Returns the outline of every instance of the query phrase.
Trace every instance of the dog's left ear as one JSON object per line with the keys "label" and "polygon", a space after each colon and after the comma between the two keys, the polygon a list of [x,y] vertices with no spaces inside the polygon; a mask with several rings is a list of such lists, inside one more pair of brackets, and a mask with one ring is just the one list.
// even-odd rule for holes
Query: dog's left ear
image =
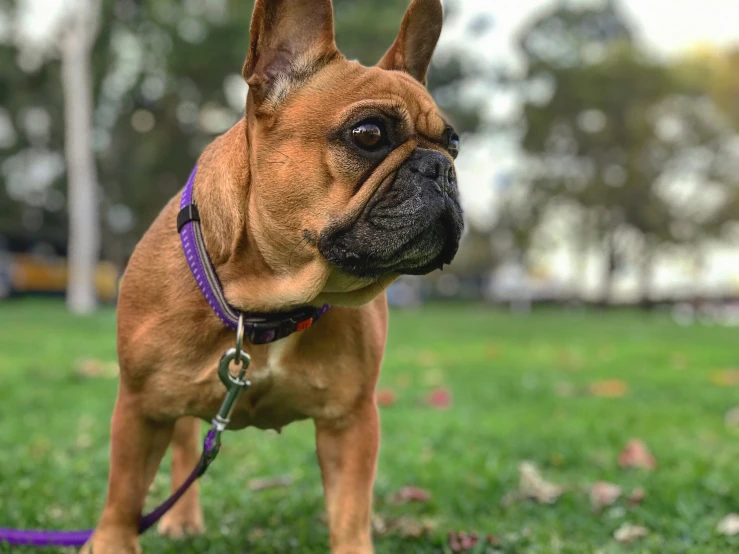
{"label": "dog's left ear", "polygon": [[250,94],[259,103],[269,100],[276,102],[280,100],[294,87],[299,85],[339,54],[335,43],[332,5],[331,0],[256,0],[251,23],[249,52],[241,73],[249,86]]}
{"label": "dog's left ear", "polygon": [[377,66],[383,69],[404,71],[425,85],[428,68],[442,29],[443,19],[443,10],[441,0],[413,0],[404,17],[397,39],[382,59]]}

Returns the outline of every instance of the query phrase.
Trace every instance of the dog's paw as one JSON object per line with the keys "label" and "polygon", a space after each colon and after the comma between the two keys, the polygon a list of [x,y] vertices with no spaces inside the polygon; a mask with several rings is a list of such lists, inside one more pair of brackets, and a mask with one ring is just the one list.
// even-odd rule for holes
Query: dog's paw
{"label": "dog's paw", "polygon": [[180,540],[184,538],[198,536],[204,534],[206,529],[204,522],[202,511],[198,508],[187,511],[173,511],[165,515],[158,524],[158,530],[159,534],[176,540]]}
{"label": "dog's paw", "polygon": [[115,534],[108,534],[101,532],[96,532],[90,540],[81,549],[79,554],[141,554],[141,548],[135,535],[132,537],[122,537]]}

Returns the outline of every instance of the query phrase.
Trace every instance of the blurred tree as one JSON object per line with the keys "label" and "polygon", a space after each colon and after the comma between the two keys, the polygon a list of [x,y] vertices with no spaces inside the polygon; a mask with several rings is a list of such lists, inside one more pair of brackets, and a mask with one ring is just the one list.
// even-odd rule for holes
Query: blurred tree
{"label": "blurred tree", "polygon": [[[0,35],[0,105],[0,235],[65,236],[66,220],[63,204],[53,200],[63,196],[63,166],[61,150],[64,133],[64,117],[59,64],[45,65],[39,63],[40,53],[34,48],[20,49],[16,40],[20,41],[19,32]],[[0,21],[12,22],[15,16],[11,2],[0,1]]]}
{"label": "blurred tree", "polygon": [[736,240],[739,235],[739,171],[739,105],[739,48],[722,51],[705,47],[694,50],[677,65],[676,70],[684,85],[693,90],[696,95],[707,94],[712,100],[720,112],[714,115],[733,131],[729,137],[717,146],[717,154],[712,161],[711,176],[714,181],[723,185],[721,204],[704,223],[705,229],[709,234],[728,236]]}
{"label": "blurred tree", "polygon": [[408,4],[402,1],[394,0],[334,0],[336,40],[340,50],[350,59],[356,59],[365,65],[374,65],[385,53],[397,36],[401,21]]}
{"label": "blurred tree", "polygon": [[528,63],[522,93],[526,100],[521,142],[526,161],[519,175],[523,187],[508,197],[502,222],[530,246],[535,238],[548,248],[553,218],[567,219],[570,243],[578,244],[583,256],[595,247],[603,261],[601,302],[609,300],[614,272],[628,260],[640,267],[643,300],[647,301],[655,252],[660,245],[694,243],[707,230],[704,224],[717,207],[708,201],[697,202],[696,194],[685,194],[678,180],[690,179],[702,185],[701,192],[705,197],[712,162],[730,132],[700,95],[682,84],[673,68],[650,61],[634,44],[629,26],[612,1],[584,6],[561,2],[524,29],[519,41]]}
{"label": "blurred tree", "polygon": [[739,129],[739,47],[723,51],[711,48],[703,47],[695,50],[686,57],[679,66],[683,78],[696,89],[707,92],[721,110],[731,121],[734,127]]}
{"label": "blurred tree", "polygon": [[461,276],[474,277],[485,275],[496,265],[495,253],[491,239],[491,234],[489,230],[483,229],[469,221],[466,225],[465,235],[460,243],[459,249],[452,263],[449,268],[451,272]]}
{"label": "blurred tree", "polygon": [[[470,50],[470,42],[489,35],[494,26],[491,18],[483,12],[466,22],[462,21],[459,16],[460,10],[459,1],[444,1],[445,11],[445,28],[462,28],[467,39],[446,45],[438,50],[428,77],[428,87],[438,105],[463,139],[466,134],[479,133],[483,132],[483,115],[491,87],[495,86],[502,78],[503,73],[499,68],[490,66],[481,56],[474,54],[474,50]],[[475,90],[479,94],[471,94]]]}

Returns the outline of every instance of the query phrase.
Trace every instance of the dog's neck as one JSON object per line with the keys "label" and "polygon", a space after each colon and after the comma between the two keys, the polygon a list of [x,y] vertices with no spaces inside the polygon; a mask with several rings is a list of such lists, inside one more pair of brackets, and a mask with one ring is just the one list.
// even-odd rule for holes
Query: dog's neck
{"label": "dog's neck", "polygon": [[329,271],[327,263],[317,256],[309,261],[294,262],[288,268],[264,255],[265,229],[251,221],[259,215],[251,194],[253,177],[250,168],[246,119],[242,119],[228,131],[214,140],[204,151],[199,160],[194,192],[194,198],[200,213],[201,225],[208,253],[220,279],[227,299],[231,305],[242,311],[278,311],[306,305],[317,305],[322,303],[318,297],[325,284]]}
{"label": "dog's neck", "polygon": [[224,134],[216,138],[203,152],[199,160],[195,184],[194,197],[201,216],[201,225],[208,252],[216,269],[226,263],[232,256],[238,243],[242,242],[245,228],[245,207],[247,202],[250,182],[245,126],[243,119]]}

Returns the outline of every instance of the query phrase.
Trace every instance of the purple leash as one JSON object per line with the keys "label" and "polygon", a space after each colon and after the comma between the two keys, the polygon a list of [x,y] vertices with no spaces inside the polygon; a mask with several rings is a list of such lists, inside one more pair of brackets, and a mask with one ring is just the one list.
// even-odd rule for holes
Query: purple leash
{"label": "purple leash", "polygon": [[[158,522],[172,507],[197,479],[203,475],[216,457],[220,449],[220,436],[230,422],[230,416],[238,395],[250,387],[250,383],[246,378],[246,372],[250,363],[250,356],[242,350],[244,331],[243,316],[238,318],[236,347],[228,350],[221,359],[218,369],[219,377],[227,389],[226,395],[217,415],[213,419],[211,428],[204,439],[202,454],[196,466],[183,484],[161,505],[140,520],[138,531],[141,535]],[[21,530],[0,528],[0,544],[35,546],[80,547],[87,543],[94,530],[65,531]],[[230,370],[232,362],[238,371],[238,376],[232,375]]]}
{"label": "purple leash", "polygon": [[[172,507],[197,479],[203,475],[216,457],[220,449],[220,436],[228,426],[235,401],[241,392],[247,390],[251,384],[245,377],[250,361],[250,356],[242,350],[244,334],[244,317],[239,315],[237,323],[236,346],[225,352],[219,363],[218,372],[219,377],[227,389],[226,395],[218,412],[212,421],[212,425],[204,440],[202,454],[195,468],[183,484],[161,505],[140,520],[138,531],[141,535],[158,522]],[[21,530],[0,528],[0,544],[35,546],[80,547],[87,543],[94,530],[65,531]],[[237,376],[231,374],[232,363],[238,372]]]}
{"label": "purple leash", "polygon": [[[61,531],[29,530],[21,530],[0,528],[0,544],[35,546],[42,547],[46,546],[65,547],[82,547],[91,537],[93,530]],[[142,534],[156,524],[172,507],[199,477],[203,475],[216,456],[220,445],[218,436],[219,432],[213,427],[205,437],[202,454],[198,463],[184,483],[167,500],[146,516],[142,516],[139,526],[139,534]]]}

